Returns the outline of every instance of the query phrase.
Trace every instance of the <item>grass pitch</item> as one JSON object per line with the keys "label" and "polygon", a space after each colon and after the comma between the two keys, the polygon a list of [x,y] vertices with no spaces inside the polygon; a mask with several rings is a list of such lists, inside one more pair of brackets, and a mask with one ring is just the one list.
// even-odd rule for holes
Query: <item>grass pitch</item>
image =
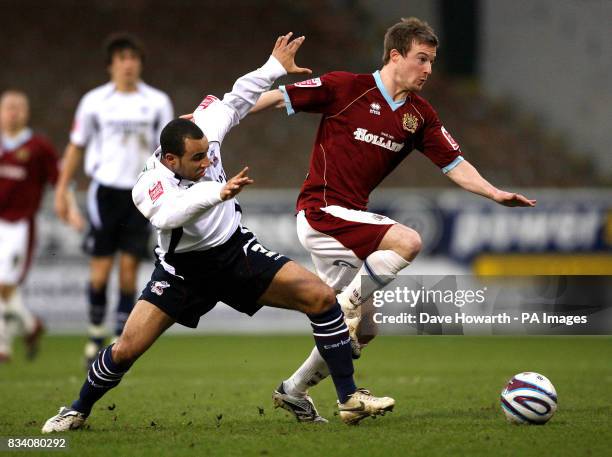
{"label": "grass pitch", "polygon": [[[379,337],[356,363],[357,384],[371,389],[376,394],[393,396],[397,401],[395,412],[375,420],[366,419],[357,427],[345,426],[335,414],[335,393],[329,380],[311,391],[321,414],[331,420],[327,425],[296,423],[285,411],[271,408],[271,393],[283,377],[289,374],[312,348],[312,338],[307,336],[165,336],[138,362],[120,384],[96,405],[85,429],[64,434],[69,440],[70,450],[9,452],[13,455],[146,456],[290,456],[497,455],[606,455],[612,447],[612,337],[475,337],[457,336]],[[0,437],[37,436],[44,421],[74,399],[82,383],[81,353],[83,337],[46,337],[40,357],[33,363],[25,362],[19,350],[11,364],[0,367]],[[522,371],[537,371],[552,379],[559,396],[558,412],[546,426],[514,426],[506,423],[499,405],[499,393],[510,376]]]}

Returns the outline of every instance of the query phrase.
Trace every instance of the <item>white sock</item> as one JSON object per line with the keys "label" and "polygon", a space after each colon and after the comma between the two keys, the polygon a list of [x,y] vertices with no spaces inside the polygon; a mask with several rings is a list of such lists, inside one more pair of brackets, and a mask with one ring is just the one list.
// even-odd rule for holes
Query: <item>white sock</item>
{"label": "white sock", "polygon": [[286,393],[293,396],[302,397],[306,395],[309,388],[316,385],[322,380],[329,376],[329,369],[325,361],[315,346],[309,356],[290,378],[289,378],[282,383]]}
{"label": "white sock", "polygon": [[359,271],[343,292],[338,295],[338,300],[341,304],[349,302],[354,306],[358,306],[362,304],[377,290],[381,289],[393,280],[399,272],[411,263],[406,260],[394,251],[390,250],[380,250],[374,252],[367,257]]}
{"label": "white sock", "polygon": [[21,323],[22,329],[26,335],[31,333],[35,330],[36,320],[32,313],[24,306],[20,288],[15,288],[11,296],[7,302],[7,311],[17,317]]}
{"label": "white sock", "polygon": [[6,309],[5,300],[0,296],[0,354],[11,355],[10,339],[5,319],[5,313]]}

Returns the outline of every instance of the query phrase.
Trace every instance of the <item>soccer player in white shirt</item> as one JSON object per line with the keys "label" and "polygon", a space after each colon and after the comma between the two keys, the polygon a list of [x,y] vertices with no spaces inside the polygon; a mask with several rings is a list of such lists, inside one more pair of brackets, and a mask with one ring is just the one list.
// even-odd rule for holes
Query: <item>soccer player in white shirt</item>
{"label": "soccer player in white shirt", "polygon": [[108,69],[111,77],[109,82],[90,91],[81,99],[76,114],[57,187],[55,203],[56,212],[61,219],[67,219],[66,192],[85,152],[85,172],[92,179],[88,193],[87,206],[90,228],[84,243],[84,250],[91,256],[88,292],[90,326],[88,343],[85,348],[86,364],[90,364],[103,345],[106,333],[103,323],[105,318],[107,297],[106,291],[116,252],[119,251],[119,295],[115,329],[116,336],[120,334],[134,303],[139,260],[147,257],[150,225],[134,206],[131,197],[131,190],[151,151],[157,147],[160,130],[174,117],[170,97],[140,80],[143,58],[143,48],[135,38],[124,34],[110,36],[106,48]]}
{"label": "soccer player in white shirt", "polygon": [[378,398],[354,385],[352,355],[348,330],[333,290],[310,272],[282,255],[264,248],[253,234],[240,225],[241,215],[235,197],[243,187],[252,183],[246,168],[227,181],[221,162],[220,146],[226,133],[246,115],[262,93],[270,87],[275,79],[285,74],[311,72],[295,65],[294,57],[304,38],[290,41],[291,33],[278,38],[271,57],[264,66],[238,79],[233,88],[221,101],[212,96],[206,97],[193,115],[195,124],[185,119],[172,120],[161,132],[161,148],[149,160],[133,191],[134,202],[157,230],[158,240],[156,268],[128,320],[119,340],[103,350],[92,364],[78,398],[69,408],[64,407],[42,427],[43,433],[63,431],[81,427],[95,402],[116,385],[139,356],[145,352],[166,329],[176,322],[191,327],[196,327],[200,317],[222,301],[241,312],[252,315],[265,305],[302,311],[310,318],[316,344],[329,367],[337,392],[341,420],[353,424],[366,417],[382,414],[393,409],[394,400],[387,397]]}

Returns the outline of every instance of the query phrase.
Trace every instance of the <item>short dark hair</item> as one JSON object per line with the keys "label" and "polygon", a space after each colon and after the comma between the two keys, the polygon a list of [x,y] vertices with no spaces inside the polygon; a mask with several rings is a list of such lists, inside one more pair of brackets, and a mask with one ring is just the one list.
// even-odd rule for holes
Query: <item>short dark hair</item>
{"label": "short dark hair", "polygon": [[107,37],[104,43],[104,47],[106,55],[105,59],[107,66],[110,65],[115,54],[124,50],[131,50],[139,56],[140,60],[144,62],[144,58],[145,54],[143,45],[139,39],[132,35],[124,32],[119,32],[111,34]]}
{"label": "short dark hair", "polygon": [[160,143],[162,150],[162,157],[170,153],[177,156],[182,157],[185,151],[184,139],[201,139],[205,136],[203,132],[194,122],[180,118],[170,121],[163,129],[160,136]]}
{"label": "short dark hair", "polygon": [[439,40],[431,26],[426,22],[414,17],[402,18],[400,22],[395,24],[388,29],[385,35],[384,40],[383,64],[386,65],[390,59],[390,53],[394,48],[404,56],[409,52],[413,41],[419,44],[426,44],[434,47],[438,46]]}

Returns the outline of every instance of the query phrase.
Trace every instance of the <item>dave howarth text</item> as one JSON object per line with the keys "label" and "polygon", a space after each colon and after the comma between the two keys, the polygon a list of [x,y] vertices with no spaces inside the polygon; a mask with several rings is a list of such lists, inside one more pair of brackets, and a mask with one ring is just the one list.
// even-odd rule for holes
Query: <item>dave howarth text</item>
{"label": "dave howarth text", "polygon": [[385,315],[382,313],[374,313],[373,318],[374,322],[378,324],[433,324],[437,323],[442,324],[511,324],[512,318],[506,313],[501,313],[493,315],[470,315],[463,313],[454,313],[454,315],[433,315],[426,313],[411,314],[407,313],[401,313],[397,315]]}

